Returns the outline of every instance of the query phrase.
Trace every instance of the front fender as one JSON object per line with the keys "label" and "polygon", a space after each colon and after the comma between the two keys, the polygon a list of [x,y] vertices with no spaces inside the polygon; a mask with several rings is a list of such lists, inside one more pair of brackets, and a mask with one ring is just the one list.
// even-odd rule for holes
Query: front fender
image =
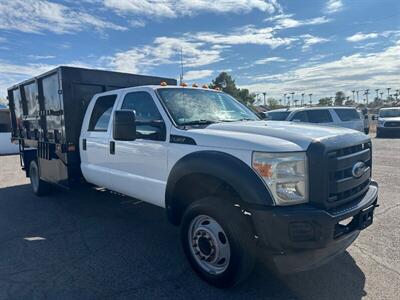
{"label": "front fender", "polygon": [[197,151],[189,154],[180,159],[174,166],[171,171],[168,179],[165,199],[168,218],[172,221],[175,217],[174,206],[174,192],[180,180],[186,176],[194,174],[210,175],[219,179],[229,184],[236,192],[240,197],[244,204],[267,205],[273,205],[273,200],[269,191],[260,177],[245,163],[232,155],[217,151]]}

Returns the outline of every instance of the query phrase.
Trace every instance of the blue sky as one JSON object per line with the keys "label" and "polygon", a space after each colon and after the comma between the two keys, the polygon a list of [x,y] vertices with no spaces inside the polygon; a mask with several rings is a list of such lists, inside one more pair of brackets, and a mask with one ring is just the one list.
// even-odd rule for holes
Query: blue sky
{"label": "blue sky", "polygon": [[58,65],[72,65],[178,78],[180,73],[179,59],[181,47],[183,50],[186,82],[208,83],[221,71],[227,71],[235,78],[238,85],[254,92],[267,92],[268,96],[279,98],[284,92],[313,93],[315,99],[324,96],[331,96],[336,90],[344,90],[349,96],[352,89],[400,88],[400,0],[221,0],[217,1],[199,0],[87,0],[80,1],[30,0],[0,0],[0,96],[4,96],[7,87],[19,81],[41,73]]}

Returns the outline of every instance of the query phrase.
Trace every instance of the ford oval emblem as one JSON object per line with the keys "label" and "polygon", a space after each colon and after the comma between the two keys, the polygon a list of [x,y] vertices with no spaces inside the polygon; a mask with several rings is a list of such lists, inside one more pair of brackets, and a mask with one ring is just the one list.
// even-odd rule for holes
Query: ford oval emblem
{"label": "ford oval emblem", "polygon": [[359,178],[366,172],[367,168],[366,164],[364,162],[360,161],[360,162],[355,163],[352,169],[352,176],[355,178]]}

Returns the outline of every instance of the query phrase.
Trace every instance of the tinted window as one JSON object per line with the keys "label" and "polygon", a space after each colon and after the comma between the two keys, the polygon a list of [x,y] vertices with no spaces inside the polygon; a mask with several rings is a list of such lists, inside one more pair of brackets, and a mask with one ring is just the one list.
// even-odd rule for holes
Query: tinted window
{"label": "tinted window", "polygon": [[113,107],[116,99],[116,95],[109,95],[107,96],[99,97],[96,101],[95,105],[93,109],[92,114],[90,119],[88,131],[107,131]]}
{"label": "tinted window", "polygon": [[314,123],[328,123],[333,122],[332,118],[329,111],[327,110],[310,110],[307,112],[308,116],[309,122]]}
{"label": "tinted window", "polygon": [[355,109],[335,109],[336,114],[338,115],[341,121],[347,121],[360,120],[360,116]]}
{"label": "tinted window", "polygon": [[396,117],[400,117],[400,109],[399,109],[393,108],[395,109],[389,109],[381,110],[380,109],[379,116],[385,118]]}
{"label": "tinted window", "polygon": [[292,120],[295,120],[301,122],[309,122],[308,115],[306,111],[302,111],[295,113],[293,117],[292,116]]}
{"label": "tinted window", "polygon": [[10,122],[10,116],[8,110],[6,111],[0,111],[0,133],[9,132],[11,131]]}
{"label": "tinted window", "polygon": [[136,129],[138,138],[156,140],[165,140],[165,129],[162,117],[157,108],[152,97],[149,93],[145,92],[133,92],[126,95],[121,108],[128,110],[132,110],[135,112],[136,120]]}
{"label": "tinted window", "polygon": [[281,111],[277,112],[268,112],[268,120],[273,120],[280,121],[287,120],[285,119],[289,116],[290,112],[286,111]]}

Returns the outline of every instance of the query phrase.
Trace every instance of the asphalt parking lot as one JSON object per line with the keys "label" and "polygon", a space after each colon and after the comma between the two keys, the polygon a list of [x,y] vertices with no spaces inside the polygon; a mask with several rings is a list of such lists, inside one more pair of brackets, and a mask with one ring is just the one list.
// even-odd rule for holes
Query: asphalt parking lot
{"label": "asphalt parking lot", "polygon": [[242,285],[229,290],[219,290],[209,286],[198,279],[187,263],[179,242],[179,230],[167,222],[163,210],[136,200],[99,190],[85,190],[54,193],[48,197],[38,198],[33,195],[27,180],[20,169],[18,156],[0,156],[0,299],[186,299],[190,298],[219,299],[398,299],[400,289],[400,139],[373,139],[374,178],[380,183],[380,206],[376,211],[374,224],[363,232],[347,252],[319,269],[299,274],[281,276],[271,272],[265,265],[259,264],[249,281]]}

